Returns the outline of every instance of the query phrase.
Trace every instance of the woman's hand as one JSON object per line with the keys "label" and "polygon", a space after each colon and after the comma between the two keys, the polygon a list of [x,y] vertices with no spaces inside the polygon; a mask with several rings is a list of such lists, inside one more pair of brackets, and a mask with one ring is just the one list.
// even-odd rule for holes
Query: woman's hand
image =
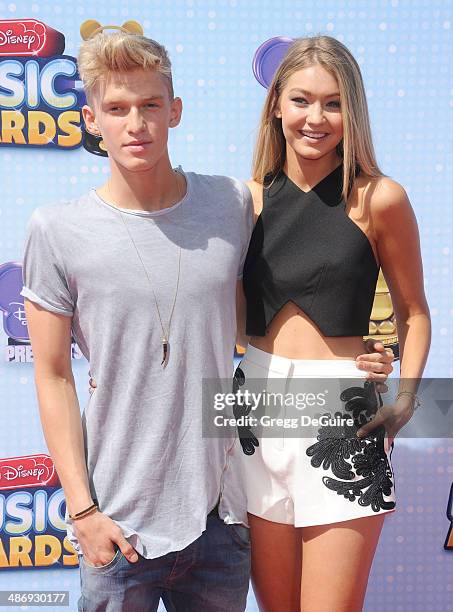
{"label": "woman's hand", "polygon": [[415,409],[415,398],[405,394],[398,398],[393,405],[385,405],[379,408],[373,418],[367,423],[360,428],[357,432],[357,437],[364,437],[379,426],[384,425],[388,439],[388,447],[390,447],[397,434],[411,418]]}
{"label": "woman's hand", "polygon": [[89,392],[91,396],[97,387],[96,381],[91,377],[91,372],[88,373],[90,377],[89,380]]}

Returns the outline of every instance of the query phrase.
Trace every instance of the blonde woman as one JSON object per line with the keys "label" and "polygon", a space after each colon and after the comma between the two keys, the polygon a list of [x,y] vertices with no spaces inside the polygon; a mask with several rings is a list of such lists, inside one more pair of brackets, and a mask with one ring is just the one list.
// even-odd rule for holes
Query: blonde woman
{"label": "blonde woman", "polygon": [[424,291],[417,223],[404,189],[380,171],[374,154],[364,88],[359,68],[347,47],[331,37],[319,36],[295,41],[274,76],[265,101],[254,158],[253,177],[249,184],[253,196],[256,222],[245,263],[243,282],[246,299],[246,333],[250,338],[248,349],[234,376],[237,386],[247,385],[247,379],[284,379],[294,388],[303,389],[303,381],[295,382],[298,378],[361,378],[367,376],[356,359],[363,351],[363,338],[367,331],[380,266],[388,283],[397,317],[401,359],[401,381],[396,403],[377,409],[380,399],[369,382],[363,381],[362,397],[355,387],[339,396],[337,409],[345,414],[357,400],[354,425],[345,438],[334,438],[328,427],[321,427],[316,438],[297,437],[254,438],[254,434],[244,435],[236,448],[245,478],[252,546],[252,579],[260,609],[267,612],[356,612],[362,609],[370,569],[386,513],[395,509],[394,480],[390,459],[395,434],[411,418],[416,400],[416,379],[421,378],[430,345],[430,319]]}

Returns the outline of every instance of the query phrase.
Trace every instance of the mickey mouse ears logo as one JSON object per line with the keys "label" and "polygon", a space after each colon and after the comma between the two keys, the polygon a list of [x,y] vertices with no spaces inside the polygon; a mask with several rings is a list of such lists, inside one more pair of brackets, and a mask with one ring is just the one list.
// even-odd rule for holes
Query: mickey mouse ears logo
{"label": "mickey mouse ears logo", "polygon": [[28,331],[24,307],[24,299],[20,294],[23,285],[22,276],[22,265],[17,262],[9,262],[4,264],[0,265],[0,317],[3,313],[3,327],[7,336],[16,340],[25,341],[29,340]]}
{"label": "mickey mouse ears logo", "polygon": [[81,37],[86,40],[107,29],[113,29],[123,31],[130,34],[143,35],[144,32],[142,26],[138,22],[131,20],[124,22],[122,26],[108,25],[103,26],[95,20],[87,20],[81,24],[80,29]]}
{"label": "mickey mouse ears logo", "polygon": [[268,88],[273,78],[276,71],[295,39],[287,37],[274,37],[263,42],[256,51],[253,59],[252,68],[254,76],[263,87]]}

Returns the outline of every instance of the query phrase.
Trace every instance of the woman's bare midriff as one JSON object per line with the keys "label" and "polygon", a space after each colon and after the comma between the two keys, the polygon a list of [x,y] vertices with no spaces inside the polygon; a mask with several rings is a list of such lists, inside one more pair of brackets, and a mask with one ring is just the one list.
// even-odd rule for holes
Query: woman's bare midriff
{"label": "woman's bare midriff", "polygon": [[292,302],[288,302],[275,316],[268,328],[264,337],[254,336],[249,340],[251,345],[266,352],[291,359],[355,359],[358,355],[366,352],[362,337],[357,336],[351,337],[324,337],[319,329],[300,308]]}

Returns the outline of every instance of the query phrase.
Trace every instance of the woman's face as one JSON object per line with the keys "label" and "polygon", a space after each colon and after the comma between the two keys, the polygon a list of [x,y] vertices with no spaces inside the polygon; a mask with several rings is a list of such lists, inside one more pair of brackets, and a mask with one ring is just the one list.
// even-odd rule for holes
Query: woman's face
{"label": "woman's face", "polygon": [[294,154],[299,157],[309,160],[316,160],[331,155],[336,157],[336,147],[343,138],[343,124],[340,105],[340,96],[338,84],[335,78],[319,64],[315,64],[297,71],[291,75],[281,94],[275,115],[282,120],[282,128],[286,140],[287,154],[287,160]]}

